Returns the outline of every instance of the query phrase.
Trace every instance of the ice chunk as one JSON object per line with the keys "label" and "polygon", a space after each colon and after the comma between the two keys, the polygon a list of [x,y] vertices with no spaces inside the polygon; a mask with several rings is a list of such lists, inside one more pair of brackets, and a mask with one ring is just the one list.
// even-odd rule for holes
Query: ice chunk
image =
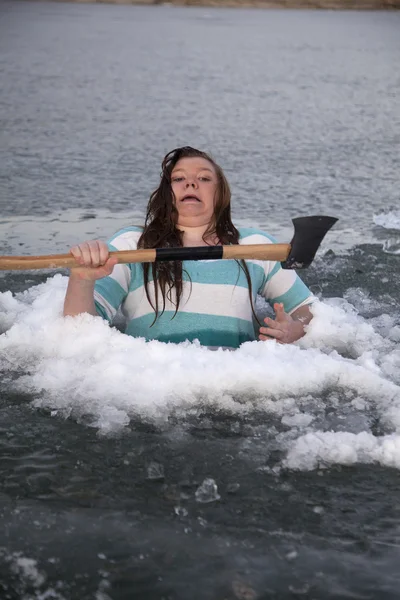
{"label": "ice chunk", "polygon": [[157,481],[161,481],[165,479],[164,466],[156,461],[152,461],[147,467],[147,479]]}
{"label": "ice chunk", "polygon": [[200,503],[208,503],[216,501],[220,499],[220,495],[218,493],[218,489],[214,479],[206,478],[196,491],[195,494],[196,501]]}

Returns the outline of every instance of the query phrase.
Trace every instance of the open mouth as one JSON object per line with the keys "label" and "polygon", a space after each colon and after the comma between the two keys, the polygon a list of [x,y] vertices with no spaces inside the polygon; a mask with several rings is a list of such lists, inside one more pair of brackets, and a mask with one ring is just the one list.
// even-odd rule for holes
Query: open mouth
{"label": "open mouth", "polygon": [[194,195],[190,194],[192,195],[187,195],[182,198],[181,201],[182,202],[188,202],[192,201],[196,202],[200,202],[200,199],[195,195]]}

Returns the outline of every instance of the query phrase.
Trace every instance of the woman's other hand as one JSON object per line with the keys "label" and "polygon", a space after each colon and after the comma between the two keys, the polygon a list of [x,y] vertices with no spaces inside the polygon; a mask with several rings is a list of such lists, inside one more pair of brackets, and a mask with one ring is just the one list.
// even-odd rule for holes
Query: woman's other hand
{"label": "woman's other hand", "polygon": [[98,240],[84,242],[71,248],[70,252],[74,257],[80,266],[71,268],[70,273],[72,278],[77,279],[91,281],[106,277],[112,273],[114,267],[118,261],[116,257],[110,257],[108,246],[103,242]]}
{"label": "woman's other hand", "polygon": [[264,341],[274,339],[278,342],[284,344],[292,343],[304,336],[304,325],[307,324],[312,317],[308,307],[303,307],[294,313],[300,313],[304,312],[304,317],[301,313],[297,316],[300,318],[294,318],[285,312],[283,304],[279,303],[274,303],[274,309],[276,317],[275,319],[265,318],[264,321],[267,327],[261,327],[260,330],[259,340]]}

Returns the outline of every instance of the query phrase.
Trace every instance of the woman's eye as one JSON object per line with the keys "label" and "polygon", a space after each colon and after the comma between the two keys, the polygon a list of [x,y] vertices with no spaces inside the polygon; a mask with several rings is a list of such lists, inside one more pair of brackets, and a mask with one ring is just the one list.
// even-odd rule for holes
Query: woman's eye
{"label": "woman's eye", "polygon": [[201,181],[205,181],[208,182],[212,180],[208,177],[201,177],[199,178]]}
{"label": "woman's eye", "polygon": [[178,182],[183,181],[183,177],[174,177],[173,179],[172,177],[172,182]]}

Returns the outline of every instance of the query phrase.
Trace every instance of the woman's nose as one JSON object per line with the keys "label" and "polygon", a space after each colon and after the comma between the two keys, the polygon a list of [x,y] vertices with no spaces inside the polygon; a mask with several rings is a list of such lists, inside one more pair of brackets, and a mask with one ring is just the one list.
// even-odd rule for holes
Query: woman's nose
{"label": "woman's nose", "polygon": [[197,184],[195,179],[190,179],[186,181],[186,188],[192,187],[195,188],[197,187]]}

